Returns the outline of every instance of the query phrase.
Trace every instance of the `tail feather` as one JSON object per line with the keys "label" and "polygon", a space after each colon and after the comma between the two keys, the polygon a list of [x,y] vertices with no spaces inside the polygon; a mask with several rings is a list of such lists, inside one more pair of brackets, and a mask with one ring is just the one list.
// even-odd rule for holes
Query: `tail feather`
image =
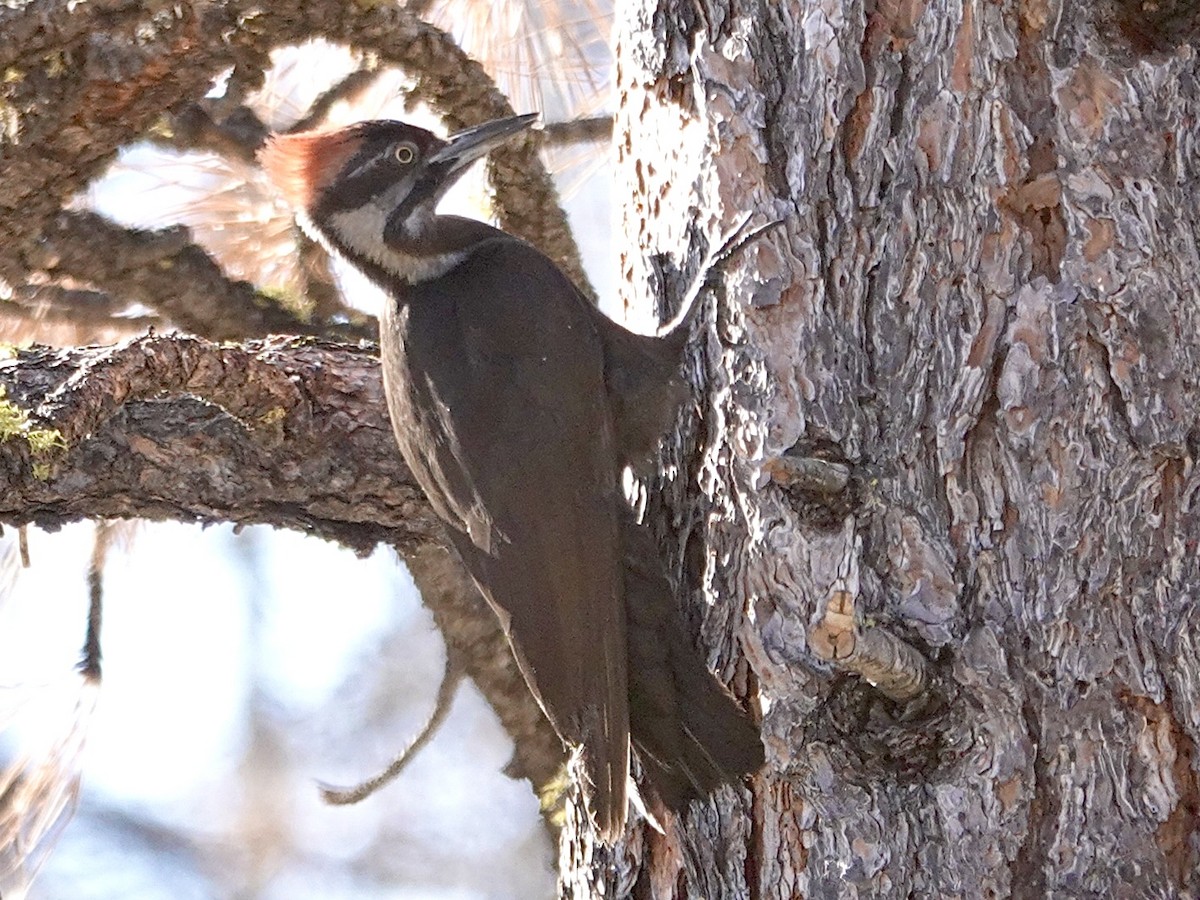
{"label": "tail feather", "polygon": [[688,633],[652,541],[645,529],[629,524],[626,529],[626,590],[629,644],[630,738],[653,790],[667,807],[677,811],[725,783],[733,783],[763,766],[764,754],[757,726],[708,669],[705,660]]}
{"label": "tail feather", "polygon": [[[580,761],[584,777],[589,786],[587,793],[590,808],[597,833],[603,841],[611,845],[621,836],[625,826],[627,802],[626,781],[628,773],[628,745],[622,745],[621,749],[625,756],[625,764],[620,764],[615,760],[603,758],[589,754],[587,746],[583,748]],[[596,749],[604,745],[598,742],[591,749]]]}

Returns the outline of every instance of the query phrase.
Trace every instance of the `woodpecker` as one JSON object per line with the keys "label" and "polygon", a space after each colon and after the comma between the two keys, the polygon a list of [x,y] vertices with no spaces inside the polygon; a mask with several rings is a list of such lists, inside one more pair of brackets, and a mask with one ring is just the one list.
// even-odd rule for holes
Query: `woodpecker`
{"label": "woodpecker", "polygon": [[383,289],[387,298],[379,329],[386,400],[399,449],[475,582],[499,618],[527,684],[564,743],[581,753],[587,801],[596,829],[610,843],[624,831],[631,742],[649,783],[641,789],[673,810],[761,767],[764,754],[756,725],[711,673],[686,631],[664,568],[644,527],[637,525],[620,488],[622,469],[645,458],[671,423],[685,394],[680,369],[686,326],[660,339],[628,332],[600,313],[550,259],[522,240],[477,220],[436,214],[439,198],[476,160],[533,124],[536,114],[485,123],[445,139],[402,121],[369,121],[338,129],[275,136],[259,155],[266,172],[295,209],[304,230]]}

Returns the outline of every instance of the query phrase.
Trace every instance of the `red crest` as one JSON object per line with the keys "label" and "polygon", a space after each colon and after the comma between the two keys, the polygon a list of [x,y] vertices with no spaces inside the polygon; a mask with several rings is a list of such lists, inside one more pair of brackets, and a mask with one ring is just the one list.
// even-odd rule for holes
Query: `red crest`
{"label": "red crest", "polygon": [[307,209],[342,169],[347,159],[358,149],[361,139],[350,129],[320,130],[272,136],[258,154],[259,161],[271,181],[294,207]]}

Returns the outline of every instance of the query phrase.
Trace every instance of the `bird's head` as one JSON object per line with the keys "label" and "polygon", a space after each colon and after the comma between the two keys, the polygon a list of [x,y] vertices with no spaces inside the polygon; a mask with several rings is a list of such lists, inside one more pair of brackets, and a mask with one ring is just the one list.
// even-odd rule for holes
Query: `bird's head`
{"label": "bird's head", "polygon": [[423,129],[403,122],[388,120],[362,122],[343,128],[273,136],[258,156],[269,178],[298,212],[300,221],[310,234],[355,263],[378,266],[405,281],[417,281],[443,270],[461,248],[456,245],[466,238],[440,223],[435,211],[440,198],[477,159],[535,122],[536,114],[491,121],[442,139]]}

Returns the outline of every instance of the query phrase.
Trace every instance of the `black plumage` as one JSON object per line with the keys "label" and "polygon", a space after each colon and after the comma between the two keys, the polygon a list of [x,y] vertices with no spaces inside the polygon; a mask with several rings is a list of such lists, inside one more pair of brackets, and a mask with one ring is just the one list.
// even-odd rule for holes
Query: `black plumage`
{"label": "black plumage", "polygon": [[634,522],[620,491],[621,468],[647,457],[687,394],[678,374],[684,334],[653,338],[628,333],[594,309],[556,265],[529,244],[477,221],[434,214],[440,195],[476,157],[532,122],[529,116],[483,125],[445,141],[402,122],[372,122],[346,129],[277,138],[263,154],[264,166],[305,215],[311,231],[388,292],[381,324],[382,363],[388,404],[400,451],[440,517],[471,575],[500,618],[530,688],[565,743],[581,749],[590,805],[600,834],[611,841],[624,828],[630,738],[659,797],[672,809],[760,767],[763,757],[756,727],[712,675],[682,625],[674,597],[649,534]]}

